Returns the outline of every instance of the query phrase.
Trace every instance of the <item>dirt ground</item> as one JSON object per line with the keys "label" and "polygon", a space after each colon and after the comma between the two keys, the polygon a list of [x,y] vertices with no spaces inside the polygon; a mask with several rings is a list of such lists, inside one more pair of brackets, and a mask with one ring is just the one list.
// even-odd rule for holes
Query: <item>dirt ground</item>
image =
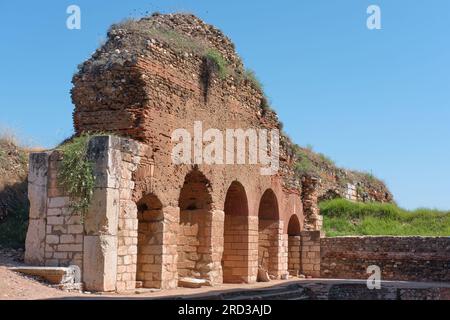
{"label": "dirt ground", "polygon": [[[301,286],[313,288],[316,290],[321,287],[326,288],[338,284],[348,285],[366,283],[362,280],[317,279],[309,279],[301,280],[295,279],[287,281],[272,281],[268,283],[257,283],[249,285],[240,285],[226,284],[214,287],[204,287],[197,289],[193,289],[181,288],[168,291],[164,291],[147,289],[138,289],[127,292],[117,293],[106,293],[100,294],[85,292],[68,292],[54,288],[42,281],[8,270],[9,267],[19,266],[23,265],[23,250],[13,250],[0,248],[0,300],[28,300],[51,299],[61,300],[72,299],[145,299],[165,298],[169,299],[182,297],[187,298],[211,297],[225,292],[242,292],[243,289],[250,291],[255,290],[259,291],[263,290],[284,287],[294,284],[301,284]],[[413,290],[427,288],[445,289],[447,293],[440,298],[450,299],[450,283],[424,283],[393,281],[383,281],[383,288],[412,288]]]}
{"label": "dirt ground", "polygon": [[23,264],[19,261],[22,259],[23,251],[17,250],[13,251],[0,248],[0,300],[34,299],[42,299],[79,296],[80,294],[65,292],[51,287],[33,278],[24,276],[12,271],[8,270],[9,267],[19,266]]}
{"label": "dirt ground", "polygon": [[[198,289],[191,289],[181,288],[168,291],[164,291],[145,289],[139,289],[128,292],[96,294],[82,292],[67,292],[52,287],[39,280],[8,270],[9,267],[15,267],[23,265],[23,251],[8,250],[0,248],[0,300],[25,300],[48,299],[98,299],[117,298],[122,299],[141,298],[160,298],[166,296],[184,296],[214,292],[222,290],[236,289],[240,286],[232,285],[224,285],[212,288],[210,287],[205,287]],[[267,287],[268,284],[260,283],[249,286],[245,288],[258,288]],[[279,281],[274,281],[269,284],[276,285],[283,282]]]}

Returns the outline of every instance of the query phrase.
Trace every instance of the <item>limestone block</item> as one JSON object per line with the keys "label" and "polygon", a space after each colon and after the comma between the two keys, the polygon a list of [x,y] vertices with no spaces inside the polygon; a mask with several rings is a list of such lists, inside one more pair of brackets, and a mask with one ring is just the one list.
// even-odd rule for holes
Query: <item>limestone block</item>
{"label": "limestone block", "polygon": [[104,188],[95,188],[92,200],[84,221],[84,226],[86,234],[93,235],[98,235],[102,234],[107,235],[117,235],[118,223],[118,219],[120,207],[119,202],[119,193],[118,189]]}
{"label": "limestone block", "polygon": [[51,208],[47,210],[47,216],[56,216],[61,215],[62,212],[60,208]]}
{"label": "limestone block", "polygon": [[29,215],[30,219],[44,218],[46,213],[47,194],[48,166],[48,162],[49,154],[44,152],[45,153],[34,153],[30,154],[29,164],[28,185],[28,195],[30,203],[30,211]]}
{"label": "limestone block", "polygon": [[25,263],[35,265],[40,265],[44,263],[45,241],[46,233],[46,229],[45,220],[41,219],[30,219],[29,224],[25,245]]}
{"label": "limestone block", "polygon": [[68,233],[71,234],[82,234],[84,230],[83,225],[69,225],[68,228]]}
{"label": "limestone block", "polygon": [[50,225],[60,225],[64,224],[64,217],[55,216],[51,216],[47,218],[47,223]]}
{"label": "limestone block", "polygon": [[93,162],[94,176],[95,174],[96,180],[95,185],[100,188],[119,188],[121,155],[119,150],[112,148],[112,146],[116,144],[118,138],[110,136],[96,136],[89,141],[88,150],[88,154],[89,160]]}
{"label": "limestone block", "polygon": [[60,239],[59,240],[59,236],[55,235],[47,235],[46,239],[46,243],[51,244],[58,244]]}
{"label": "limestone block", "polygon": [[66,207],[70,205],[70,198],[68,197],[54,197],[48,199],[48,208],[59,208]]}
{"label": "limestone block", "polygon": [[83,281],[87,290],[98,291],[112,291],[116,289],[117,265],[117,240],[115,236],[107,235],[102,235],[98,236],[84,236],[83,276]]}
{"label": "limestone block", "polygon": [[188,278],[180,278],[178,281],[178,285],[179,287],[192,288],[200,288],[207,285],[207,281],[202,279]]}
{"label": "limestone block", "polygon": [[52,284],[68,284],[70,283],[75,284],[80,282],[80,269],[76,266],[72,266],[68,267],[17,267],[9,268],[10,270],[33,276],[37,276],[46,280]]}

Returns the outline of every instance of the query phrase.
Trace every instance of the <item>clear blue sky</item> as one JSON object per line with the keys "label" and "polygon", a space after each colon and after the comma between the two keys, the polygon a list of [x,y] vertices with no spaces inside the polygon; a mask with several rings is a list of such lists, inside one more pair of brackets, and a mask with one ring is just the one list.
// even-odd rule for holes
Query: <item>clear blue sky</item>
{"label": "clear blue sky", "polygon": [[[0,53],[0,124],[13,129],[29,144],[51,147],[72,133],[71,115],[73,108],[70,98],[71,78],[78,64],[88,58],[102,40],[109,25],[128,17],[138,17],[148,12],[191,12],[222,29],[236,44],[238,51],[248,66],[256,71],[291,137],[301,145],[312,144],[315,150],[328,154],[340,166],[372,172],[387,182],[400,205],[409,208],[425,206],[450,210],[450,0],[412,1],[351,0],[255,1],[168,0],[98,1],[77,0],[39,1],[1,0],[0,5],[1,48]],[[371,4],[380,5],[382,12],[382,30],[372,32],[366,28],[366,9]],[[82,30],[66,30],[66,7],[71,4],[80,5],[82,13]]]}

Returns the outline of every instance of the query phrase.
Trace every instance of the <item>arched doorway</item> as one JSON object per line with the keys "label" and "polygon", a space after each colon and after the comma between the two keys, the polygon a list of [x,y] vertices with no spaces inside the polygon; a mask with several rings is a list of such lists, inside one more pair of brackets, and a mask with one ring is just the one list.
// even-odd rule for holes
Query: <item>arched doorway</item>
{"label": "arched doorway", "polygon": [[300,272],[301,268],[301,236],[300,232],[301,232],[300,222],[297,215],[293,214],[289,220],[288,229],[288,270],[290,274],[294,276],[298,276]]}
{"label": "arched doorway", "polygon": [[204,175],[198,170],[192,170],[186,177],[179,197],[180,219],[179,232],[177,236],[177,243],[178,259],[177,266],[179,278],[187,277],[210,280],[210,273],[212,270],[212,248],[211,241],[212,219],[212,200],[210,192],[210,183]]}
{"label": "arched doorway", "polygon": [[224,209],[225,214],[224,227],[224,249],[222,257],[223,283],[242,283],[248,281],[249,272],[248,268],[249,248],[248,225],[248,203],[245,189],[241,183],[234,181],[228,189],[225,200]]}
{"label": "arched doorway", "polygon": [[162,253],[163,239],[163,217],[162,204],[155,194],[148,194],[141,199],[137,204],[138,212],[138,233],[137,256],[137,269],[136,275],[137,287],[152,288],[161,288],[162,259],[161,258]]}
{"label": "arched doorway", "polygon": [[278,277],[279,261],[278,261],[280,228],[278,202],[275,194],[271,189],[267,189],[264,193],[260,201],[258,216],[259,220],[258,225],[258,262],[260,267],[268,272],[270,276]]}

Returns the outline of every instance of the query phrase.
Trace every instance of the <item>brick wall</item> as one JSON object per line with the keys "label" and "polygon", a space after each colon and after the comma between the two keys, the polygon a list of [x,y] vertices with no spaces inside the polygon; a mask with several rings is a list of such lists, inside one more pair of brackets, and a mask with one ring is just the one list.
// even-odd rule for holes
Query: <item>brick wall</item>
{"label": "brick wall", "polygon": [[321,250],[321,237],[323,237],[323,233],[320,231],[301,231],[301,263],[302,273],[306,276],[308,276],[316,278],[320,278],[321,262],[320,254]]}
{"label": "brick wall", "polygon": [[366,272],[368,266],[375,265],[381,267],[382,279],[387,280],[426,281],[450,281],[450,238],[440,237],[341,237],[337,238],[321,238],[321,276],[325,278],[343,278],[366,279],[370,276]]}
{"label": "brick wall", "polygon": [[185,210],[180,212],[180,225],[178,237],[178,272],[180,277],[199,277],[203,278],[207,277],[208,270],[200,266],[201,261],[211,261],[210,245],[211,223],[211,213],[203,209],[189,211]]}
{"label": "brick wall", "polygon": [[296,276],[300,274],[301,268],[301,237],[299,236],[288,236],[288,270],[291,275]]}

